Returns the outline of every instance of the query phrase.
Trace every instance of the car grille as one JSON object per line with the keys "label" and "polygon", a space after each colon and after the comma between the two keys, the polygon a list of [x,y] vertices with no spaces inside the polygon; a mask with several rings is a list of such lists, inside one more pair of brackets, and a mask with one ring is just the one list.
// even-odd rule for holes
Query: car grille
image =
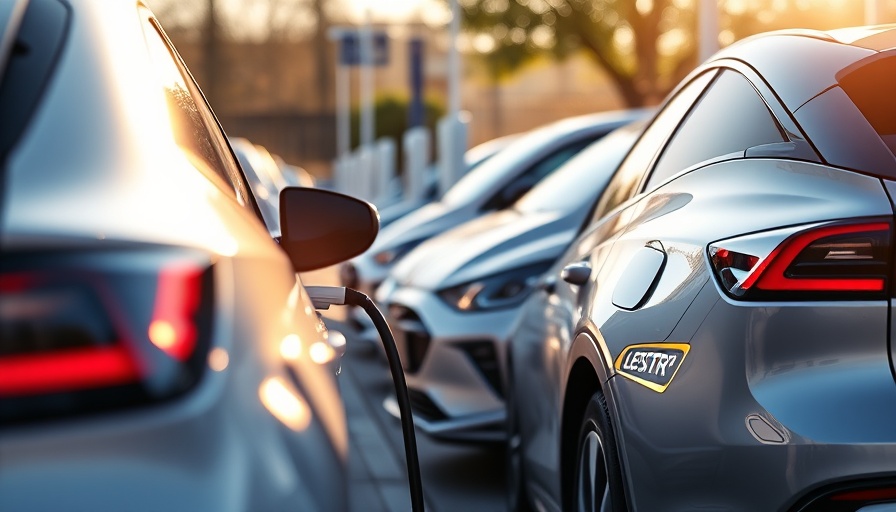
{"label": "car grille", "polygon": [[414,414],[427,421],[438,421],[447,419],[448,417],[430,398],[425,392],[413,389],[408,390],[411,408]]}
{"label": "car grille", "polygon": [[457,345],[469,358],[477,370],[496,394],[503,399],[504,395],[501,374],[496,351],[494,344],[490,341],[486,340],[464,342]]}
{"label": "car grille", "polygon": [[422,364],[430,345],[431,337],[428,331],[419,316],[411,310],[402,306],[392,305],[389,309],[391,327],[393,328],[397,345],[404,370],[410,374],[416,373]]}

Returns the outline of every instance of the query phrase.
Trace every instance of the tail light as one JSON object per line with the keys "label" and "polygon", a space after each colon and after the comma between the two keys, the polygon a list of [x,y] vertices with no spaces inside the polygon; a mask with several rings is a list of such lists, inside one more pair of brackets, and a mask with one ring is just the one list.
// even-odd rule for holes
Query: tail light
{"label": "tail light", "polygon": [[127,407],[160,401],[182,394],[200,380],[208,350],[211,313],[211,266],[208,257],[190,253],[158,251],[124,251],[112,253],[16,254],[3,257],[0,275],[0,423],[13,422]]}
{"label": "tail light", "polygon": [[827,224],[813,227],[788,234],[768,252],[763,243],[781,236],[775,233],[722,241],[709,246],[709,255],[712,266],[720,282],[729,294],[737,298],[764,300],[815,299],[865,299],[884,298],[888,289],[891,270],[890,223],[881,221],[846,224]]}
{"label": "tail light", "polygon": [[896,486],[892,480],[885,480],[876,482],[850,482],[840,483],[815,491],[789,510],[803,512],[852,512],[893,510],[896,505]]}

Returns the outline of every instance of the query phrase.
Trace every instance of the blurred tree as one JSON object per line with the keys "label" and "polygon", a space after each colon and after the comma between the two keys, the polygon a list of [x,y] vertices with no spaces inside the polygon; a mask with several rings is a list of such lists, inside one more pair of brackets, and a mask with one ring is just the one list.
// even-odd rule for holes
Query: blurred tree
{"label": "blurred tree", "polygon": [[[697,63],[696,14],[697,0],[459,0],[463,11],[465,28],[473,49],[481,54],[482,60],[495,79],[508,75],[535,57],[546,55],[562,58],[582,50],[605,70],[624,102],[631,107],[658,103]],[[724,46],[749,35],[764,31],[792,27],[824,29],[863,24],[863,3],[857,0],[719,0],[721,24],[720,41]],[[896,16],[896,0],[886,0],[882,9],[883,17]]]}
{"label": "blurred tree", "polygon": [[[495,74],[501,75],[511,72],[535,56],[548,54],[561,58],[583,49],[601,67],[605,69],[624,102],[632,107],[657,103],[695,65],[696,45],[694,38],[695,16],[692,0],[487,0],[480,2],[467,0],[462,2],[465,27],[474,33],[474,47],[489,47],[484,58]],[[481,43],[482,38],[491,38],[491,44]]]}
{"label": "blurred tree", "polygon": [[202,50],[201,61],[190,67],[200,73],[204,91],[213,104],[229,104],[234,100],[229,83],[235,79],[233,71],[226,65],[233,59],[227,46],[236,43],[260,45],[268,48],[260,57],[263,76],[255,76],[258,83],[278,84],[283,83],[282,55],[293,45],[309,42],[312,46],[314,85],[313,92],[319,109],[332,109],[332,58],[327,33],[332,21],[344,21],[343,11],[346,0],[148,0],[148,3],[165,27],[166,31],[179,47],[186,42],[197,43]]}

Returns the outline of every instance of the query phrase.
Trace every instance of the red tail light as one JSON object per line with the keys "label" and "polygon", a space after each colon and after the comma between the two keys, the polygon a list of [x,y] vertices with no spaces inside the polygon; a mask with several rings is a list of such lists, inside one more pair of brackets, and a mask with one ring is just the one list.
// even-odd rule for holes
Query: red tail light
{"label": "red tail light", "polygon": [[208,261],[164,255],[127,253],[116,255],[42,255],[2,259],[4,272],[0,274],[0,421],[16,421],[132,405],[164,399],[181,393],[196,383],[201,375],[208,343],[210,309],[202,305],[210,300],[211,275]]}
{"label": "red tail light", "polygon": [[891,266],[890,232],[891,228],[889,222],[869,222],[867,223],[824,225],[797,232],[786,238],[765,257],[735,251],[729,247],[737,245],[737,240],[722,241],[709,247],[711,264],[724,287],[733,295],[740,298],[770,299],[815,298],[882,298],[887,290]]}
{"label": "red tail light", "polygon": [[896,503],[896,487],[891,479],[865,482],[846,482],[834,484],[830,487],[817,490],[793,506],[789,510],[796,512],[855,512],[859,510],[892,510]]}

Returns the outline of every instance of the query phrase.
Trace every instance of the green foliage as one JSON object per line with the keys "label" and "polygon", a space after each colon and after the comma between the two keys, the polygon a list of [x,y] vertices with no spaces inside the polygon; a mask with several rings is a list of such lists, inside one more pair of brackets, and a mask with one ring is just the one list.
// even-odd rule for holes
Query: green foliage
{"label": "green foliage", "polygon": [[[476,44],[483,63],[496,79],[517,70],[529,60],[540,55],[550,55],[561,59],[575,52],[583,51],[605,70],[623,100],[630,106],[658,103],[697,63],[697,0],[460,0],[463,8],[464,26],[474,40],[490,39],[494,44]],[[821,0],[754,0],[750,2],[720,1],[721,39],[729,42],[763,31],[789,27],[828,29],[837,26],[861,24],[861,1],[829,2]]]}
{"label": "green foliage", "polygon": [[481,37],[492,37],[494,46],[482,56],[496,78],[513,71],[538,55],[548,54],[561,59],[575,52],[584,50],[600,66],[605,69],[625,102],[633,106],[658,102],[695,63],[696,43],[694,39],[695,17],[692,9],[678,8],[675,0],[487,0],[463,4],[465,28]]}
{"label": "green foliage", "polygon": [[[397,164],[400,169],[402,162],[402,137],[409,127],[409,99],[390,94],[379,96],[374,103],[375,127],[375,138],[387,137],[392,139],[396,142]],[[437,123],[445,114],[445,109],[442,104],[427,98],[424,102],[424,123],[434,138]],[[360,145],[360,110],[357,105],[352,108],[351,115],[351,145],[353,149]]]}

